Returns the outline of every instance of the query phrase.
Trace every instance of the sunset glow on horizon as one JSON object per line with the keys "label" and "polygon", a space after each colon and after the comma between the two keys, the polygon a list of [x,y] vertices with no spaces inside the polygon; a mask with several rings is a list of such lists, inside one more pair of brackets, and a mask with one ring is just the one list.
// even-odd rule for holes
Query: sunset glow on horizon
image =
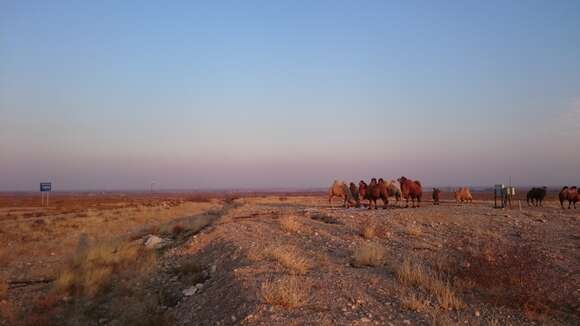
{"label": "sunset glow on horizon", "polygon": [[396,178],[403,175],[418,179],[428,186],[489,186],[507,181],[508,175],[516,185],[560,186],[580,184],[580,1],[544,1],[512,2],[411,1],[398,4],[379,1],[306,1],[174,2],[163,4],[116,2],[17,1],[0,6],[0,191],[36,191],[39,182],[52,181],[56,190],[110,190],[147,189],[153,180],[163,189],[290,188],[325,187],[334,179],[356,181],[373,177]]}

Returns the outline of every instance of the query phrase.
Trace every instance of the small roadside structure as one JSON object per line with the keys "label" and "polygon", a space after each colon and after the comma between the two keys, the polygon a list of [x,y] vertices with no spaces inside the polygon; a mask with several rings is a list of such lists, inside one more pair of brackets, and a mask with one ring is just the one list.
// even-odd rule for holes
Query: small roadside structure
{"label": "small roadside structure", "polygon": [[516,195],[516,188],[512,186],[507,187],[502,184],[496,184],[494,187],[494,208],[505,208],[509,207],[511,209],[512,198]]}

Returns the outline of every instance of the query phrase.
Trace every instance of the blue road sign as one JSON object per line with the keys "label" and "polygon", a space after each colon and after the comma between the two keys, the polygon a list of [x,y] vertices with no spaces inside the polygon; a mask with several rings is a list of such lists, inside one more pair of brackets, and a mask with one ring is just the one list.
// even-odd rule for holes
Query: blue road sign
{"label": "blue road sign", "polygon": [[51,192],[51,183],[49,182],[45,182],[47,183],[40,183],[40,191],[43,192]]}

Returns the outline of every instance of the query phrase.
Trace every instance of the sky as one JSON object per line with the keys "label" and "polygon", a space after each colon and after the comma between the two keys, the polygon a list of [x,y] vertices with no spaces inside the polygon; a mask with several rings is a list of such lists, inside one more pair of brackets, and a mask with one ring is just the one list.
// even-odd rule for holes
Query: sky
{"label": "sky", "polygon": [[432,186],[490,186],[512,177],[513,184],[558,186],[580,184],[580,1],[166,1],[0,1],[0,191],[38,190],[38,182],[53,181],[53,190],[105,190],[148,189],[153,180],[160,189],[287,188],[324,187],[336,179],[355,181],[372,177],[396,178],[403,175]]}

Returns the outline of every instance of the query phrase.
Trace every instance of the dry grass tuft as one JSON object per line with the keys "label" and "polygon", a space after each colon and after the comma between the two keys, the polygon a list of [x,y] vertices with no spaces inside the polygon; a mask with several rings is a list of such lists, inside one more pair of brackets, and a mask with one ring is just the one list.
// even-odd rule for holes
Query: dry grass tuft
{"label": "dry grass tuft", "polygon": [[126,243],[110,241],[89,245],[85,237],[80,239],[75,255],[61,272],[55,283],[57,291],[71,295],[93,297],[111,286],[111,281],[113,277],[130,277],[146,270],[155,264],[155,256],[154,251],[147,250],[141,245],[137,243]]}
{"label": "dry grass tuft", "polygon": [[279,221],[280,224],[282,229],[288,232],[297,232],[300,230],[301,224],[298,222],[296,217],[291,215],[287,215],[280,218]]}
{"label": "dry grass tuft", "polygon": [[290,308],[296,308],[305,304],[308,298],[309,286],[305,285],[304,281],[295,276],[287,276],[275,281],[267,281],[262,284],[260,293],[264,301],[269,304]]}
{"label": "dry grass tuft", "polygon": [[365,242],[356,248],[353,253],[352,258],[352,264],[355,266],[380,266],[384,264],[386,256],[386,252],[385,248],[375,243],[367,243]]}
{"label": "dry grass tuft", "polygon": [[311,262],[306,258],[301,255],[299,249],[292,247],[277,247],[268,250],[268,256],[277,261],[282,265],[289,269],[298,274],[306,274],[311,267]]}
{"label": "dry grass tuft", "polygon": [[413,286],[419,286],[428,282],[427,273],[426,273],[423,265],[412,262],[410,259],[405,259],[401,265],[396,269],[396,274],[398,279],[401,283]]}
{"label": "dry grass tuft", "polygon": [[422,298],[414,293],[410,292],[409,293],[405,293],[400,296],[403,307],[410,310],[418,312],[422,312],[427,311],[429,307],[428,306]]}
{"label": "dry grass tuft", "polygon": [[464,307],[464,303],[456,294],[451,284],[438,274],[433,272],[420,263],[415,262],[410,259],[405,259],[401,265],[396,270],[396,274],[399,281],[404,284],[409,286],[413,286],[428,292],[430,294],[436,299],[440,307],[444,309],[460,309]]}
{"label": "dry grass tuft", "polygon": [[366,239],[372,239],[377,235],[377,231],[375,226],[371,224],[368,224],[363,227],[360,233],[361,236]]}
{"label": "dry grass tuft", "polygon": [[407,227],[407,234],[414,237],[418,237],[422,235],[422,229],[418,226],[414,224],[413,224]]}

